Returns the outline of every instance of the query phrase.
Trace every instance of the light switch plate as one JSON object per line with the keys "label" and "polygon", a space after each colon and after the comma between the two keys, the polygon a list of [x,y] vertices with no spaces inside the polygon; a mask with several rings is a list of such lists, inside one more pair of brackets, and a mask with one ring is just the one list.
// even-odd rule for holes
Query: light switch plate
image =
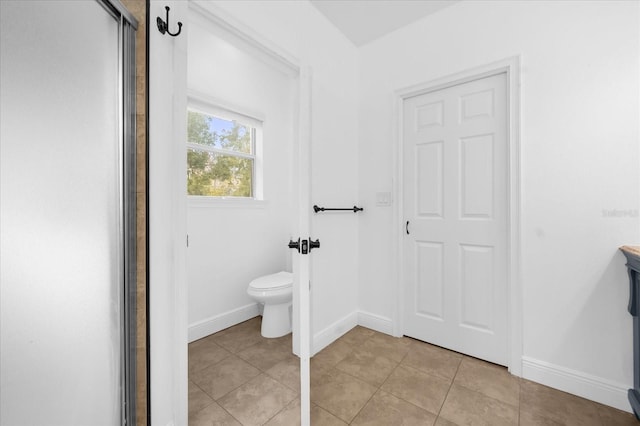
{"label": "light switch plate", "polygon": [[379,206],[390,206],[391,204],[391,193],[389,192],[377,192],[376,195],[376,205]]}

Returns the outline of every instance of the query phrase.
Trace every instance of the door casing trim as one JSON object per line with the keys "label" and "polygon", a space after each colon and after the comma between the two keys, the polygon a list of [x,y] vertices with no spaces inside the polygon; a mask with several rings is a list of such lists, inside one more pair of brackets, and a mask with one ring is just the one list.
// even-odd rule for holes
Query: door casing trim
{"label": "door casing trim", "polygon": [[507,231],[507,292],[507,313],[508,317],[507,340],[507,356],[509,373],[522,377],[523,340],[522,335],[522,292],[521,269],[521,169],[520,146],[520,56],[513,56],[494,62],[418,84],[396,90],[394,94],[393,191],[395,203],[393,211],[393,240],[395,247],[392,268],[392,274],[397,280],[394,288],[395,302],[392,318],[394,336],[402,336],[404,332],[404,276],[403,263],[404,215],[402,146],[403,142],[403,103],[405,99],[454,86],[493,75],[507,73],[507,122],[508,152]]}

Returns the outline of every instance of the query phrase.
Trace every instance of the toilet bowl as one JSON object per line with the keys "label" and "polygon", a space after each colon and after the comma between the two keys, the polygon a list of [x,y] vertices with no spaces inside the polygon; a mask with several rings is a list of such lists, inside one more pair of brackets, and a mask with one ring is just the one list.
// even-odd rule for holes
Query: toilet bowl
{"label": "toilet bowl", "polygon": [[261,332],[263,337],[270,338],[281,337],[291,332],[291,326],[290,307],[292,303],[292,299],[293,273],[283,271],[277,273],[260,277],[252,280],[247,289],[247,294],[260,303],[264,304]]}

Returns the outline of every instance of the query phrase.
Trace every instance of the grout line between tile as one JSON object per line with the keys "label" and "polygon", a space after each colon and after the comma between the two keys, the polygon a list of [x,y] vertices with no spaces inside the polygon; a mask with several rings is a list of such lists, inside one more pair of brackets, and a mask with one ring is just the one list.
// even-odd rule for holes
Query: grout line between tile
{"label": "grout line between tile", "polygon": [[222,405],[218,404],[219,407],[240,424],[240,425],[245,426],[240,420],[241,419],[238,419],[231,413],[225,408]]}
{"label": "grout line between tile", "polygon": [[215,403],[215,400],[198,385],[190,379],[189,380],[193,386],[195,386],[199,389],[206,395],[211,399],[211,402],[205,406],[195,412],[194,414],[196,414],[202,411],[208,407],[212,404]]}
{"label": "grout line between tile", "polygon": [[349,422],[348,423],[348,424],[352,424],[353,422],[367,405],[380,390],[380,388],[377,388],[376,390],[368,399]]}
{"label": "grout line between tile", "polygon": [[461,365],[464,358],[461,358],[456,368],[456,371],[452,378],[447,391],[443,400],[442,404],[441,404],[436,417],[436,422],[440,415],[442,409],[445,404],[451,389],[459,371]]}
{"label": "grout line between tile", "polygon": [[[401,364],[409,354],[410,349],[402,358],[397,364],[393,370],[387,377],[383,383],[381,384],[376,392],[381,391],[385,391],[381,389],[382,387],[399,367],[401,366],[404,368],[414,369],[415,368]],[[412,402],[392,393],[388,392],[389,394],[398,399],[419,409],[430,413],[431,414],[435,414],[434,425],[438,418],[438,414],[433,413],[426,409],[418,406]],[[433,377],[438,377],[422,371],[415,369],[415,370]],[[457,369],[456,372],[457,375]],[[446,394],[445,397],[446,400]]]}

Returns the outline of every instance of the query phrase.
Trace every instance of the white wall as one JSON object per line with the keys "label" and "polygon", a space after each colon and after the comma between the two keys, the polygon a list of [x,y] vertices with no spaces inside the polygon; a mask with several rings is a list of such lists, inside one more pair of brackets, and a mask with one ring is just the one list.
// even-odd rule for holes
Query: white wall
{"label": "white wall", "polygon": [[[253,34],[287,52],[302,66],[309,66],[312,73],[312,151],[311,190],[313,203],[332,207],[351,206],[358,203],[357,178],[357,49],[308,2],[271,1],[248,1],[238,2],[216,1],[200,3],[226,20],[237,22],[241,30],[247,29]],[[316,343],[316,347],[329,342],[330,338],[347,330],[335,323],[345,324],[345,318],[354,319],[357,308],[357,284],[358,280],[357,249],[358,222],[363,214],[343,213],[339,214],[318,214],[313,216],[311,238],[321,240],[321,249],[312,252],[312,329],[322,343]]]}
{"label": "white wall", "polygon": [[189,197],[187,215],[189,246],[187,253],[187,267],[189,291],[189,335],[190,341],[213,333],[257,314],[257,305],[246,293],[247,286],[253,278],[283,270],[291,270],[291,252],[287,246],[294,222],[291,185],[293,152],[295,76],[281,67],[261,60],[254,51],[238,47],[233,36],[222,31],[209,21],[194,14],[189,26],[188,59],[188,89],[209,98],[212,104],[229,108],[237,112],[262,120],[262,147],[259,161],[263,185],[262,200],[216,200],[209,197]]}
{"label": "white wall", "polygon": [[[391,190],[393,176],[392,147],[395,140],[393,91],[516,55],[521,55],[522,274],[524,375],[577,393],[582,386],[584,395],[628,410],[624,389],[632,384],[631,316],[626,312],[628,286],[623,257],[616,248],[625,243],[640,243],[640,230],[637,213],[640,206],[639,106],[638,101],[639,15],[637,2],[529,2],[464,1],[360,48],[359,166],[360,198],[365,205],[374,205],[376,192]],[[387,207],[372,208],[360,223],[359,240],[360,289],[359,304],[361,310],[392,319],[397,287],[391,261],[393,256],[392,209]],[[630,210],[631,216],[605,217],[603,210]]]}

